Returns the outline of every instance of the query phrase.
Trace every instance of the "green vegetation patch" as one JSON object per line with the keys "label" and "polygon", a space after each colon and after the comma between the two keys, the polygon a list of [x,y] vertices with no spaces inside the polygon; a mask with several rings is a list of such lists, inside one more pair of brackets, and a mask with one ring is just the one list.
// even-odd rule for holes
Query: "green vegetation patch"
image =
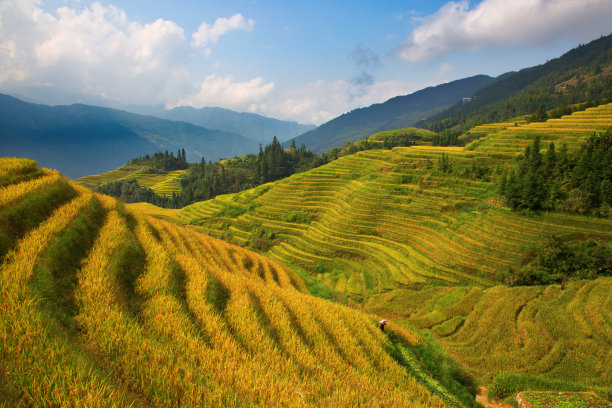
{"label": "green vegetation patch", "polygon": [[218,212],[215,216],[220,217],[228,217],[233,218],[238,217],[243,214],[247,211],[247,209],[243,207],[235,205],[228,205]]}
{"label": "green vegetation patch", "polygon": [[404,140],[409,140],[413,142],[420,141],[430,140],[434,137],[435,133],[431,131],[425,129],[415,128],[402,128],[404,129],[391,130],[378,132],[372,135],[368,139],[371,141],[377,141],[398,142]]}
{"label": "green vegetation patch", "polygon": [[612,249],[609,244],[591,239],[576,243],[566,243],[558,235],[551,235],[543,244],[527,252],[523,260],[523,265],[518,268],[510,267],[497,273],[497,279],[509,285],[526,285],[560,283],[569,279],[594,279],[600,276],[612,276]]}
{"label": "green vegetation patch", "polygon": [[525,147],[524,153],[518,156],[515,167],[500,178],[499,189],[509,206],[516,210],[560,210],[583,213],[590,213],[608,218],[612,213],[612,129],[608,129],[604,134],[596,132],[574,152],[569,152],[566,144],[558,150],[554,143],[550,143],[545,154],[540,153],[541,143],[540,136],[536,135],[533,143]]}
{"label": "green vegetation patch", "polygon": [[529,404],[533,408],[608,408],[612,407],[612,403],[605,400],[593,393],[541,392],[521,392],[517,398]]}
{"label": "green vegetation patch", "polygon": [[403,366],[420,382],[426,385],[431,392],[441,397],[445,402],[454,407],[477,407],[480,405],[475,401],[476,387],[473,378],[463,371],[428,334],[420,332],[425,345],[416,347],[411,346],[400,336],[388,330],[387,335],[390,341],[389,353],[399,364]]}
{"label": "green vegetation patch", "polygon": [[294,212],[296,213],[291,213],[285,216],[284,219],[285,222],[298,223],[305,224],[309,224],[311,223],[313,218],[312,215],[304,213],[305,212]]}

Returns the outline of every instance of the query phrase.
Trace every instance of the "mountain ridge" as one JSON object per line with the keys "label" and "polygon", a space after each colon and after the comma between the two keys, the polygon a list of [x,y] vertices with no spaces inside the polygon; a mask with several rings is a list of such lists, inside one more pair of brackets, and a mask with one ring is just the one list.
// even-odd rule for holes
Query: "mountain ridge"
{"label": "mountain ridge", "polygon": [[475,91],[497,79],[486,75],[476,75],[471,77],[461,79],[438,85],[425,88],[408,95],[396,96],[384,102],[357,109],[339,116],[325,123],[320,126],[293,139],[298,146],[302,143],[315,152],[320,152],[336,147],[342,147],[346,142],[359,140],[379,131],[410,127],[422,120],[424,115],[430,115],[454,103],[464,97],[471,97]]}
{"label": "mountain ridge", "polygon": [[[517,72],[500,75],[498,80],[481,88],[475,92],[476,98],[469,104],[456,103],[417,125],[436,131],[451,129],[462,132],[480,124],[503,121],[521,115],[535,113],[542,104],[548,109],[557,108],[600,98],[611,97],[612,79],[612,56],[609,51],[612,46],[612,34],[581,45],[561,55],[542,64],[521,69]],[[575,78],[575,84],[567,84],[564,88],[558,85]]]}
{"label": "mountain ridge", "polygon": [[284,121],[249,112],[237,112],[229,109],[218,107],[210,107],[196,108],[188,106],[180,106],[163,112],[155,116],[166,119],[183,121],[192,123],[199,126],[210,129],[215,129],[237,133],[262,143],[270,143],[275,135],[280,142],[288,140],[314,128],[314,125],[303,124],[293,121]]}
{"label": "mountain ridge", "polygon": [[208,129],[186,122],[180,122],[149,116],[135,114],[115,109],[80,104],[52,106],[28,103],[8,95],[0,94],[0,125],[1,155],[30,157],[38,160],[41,165],[59,169],[71,178],[108,171],[120,166],[135,157],[161,150],[177,151],[184,148],[190,161],[197,161],[203,157],[214,160],[256,151],[258,143],[239,134]]}

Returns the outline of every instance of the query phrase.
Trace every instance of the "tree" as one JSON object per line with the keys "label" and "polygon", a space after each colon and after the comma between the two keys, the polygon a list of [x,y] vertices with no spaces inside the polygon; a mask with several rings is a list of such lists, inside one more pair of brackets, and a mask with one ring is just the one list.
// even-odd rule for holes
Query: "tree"
{"label": "tree", "polygon": [[452,170],[452,164],[450,161],[448,154],[444,153],[442,153],[442,154],[438,161],[438,166],[439,170],[443,173],[450,173]]}

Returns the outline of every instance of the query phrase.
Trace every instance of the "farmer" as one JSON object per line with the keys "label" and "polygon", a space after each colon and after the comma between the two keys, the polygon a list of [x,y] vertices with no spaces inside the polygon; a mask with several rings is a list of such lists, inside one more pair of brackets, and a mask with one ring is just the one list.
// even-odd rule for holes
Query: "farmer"
{"label": "farmer", "polygon": [[380,326],[381,331],[383,331],[384,333],[385,327],[386,323],[387,325],[387,321],[388,320],[384,319],[379,322],[378,323],[379,328]]}

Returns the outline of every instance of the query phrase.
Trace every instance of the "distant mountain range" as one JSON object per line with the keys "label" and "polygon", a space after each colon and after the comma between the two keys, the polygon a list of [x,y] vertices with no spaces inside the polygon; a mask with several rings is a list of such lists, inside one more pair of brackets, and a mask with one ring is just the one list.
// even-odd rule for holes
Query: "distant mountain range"
{"label": "distant mountain range", "polygon": [[165,111],[156,115],[166,119],[189,122],[208,129],[216,129],[236,133],[265,144],[270,143],[275,135],[280,142],[293,138],[314,128],[314,125],[306,125],[290,121],[283,121],[251,113],[241,113],[222,108],[214,107],[206,107],[199,109],[188,107],[178,107],[173,109]]}
{"label": "distant mountain range", "polygon": [[334,147],[342,147],[346,142],[363,139],[379,131],[395,129],[413,126],[422,120],[444,109],[465,97],[470,97],[479,89],[497,80],[487,75],[478,75],[472,77],[458,80],[433,87],[429,87],[409,95],[395,97],[385,102],[354,110],[330,121],[295,138],[296,145],[304,145],[315,152],[321,152],[329,150]]}
{"label": "distant mountain range", "polygon": [[67,106],[51,106],[28,103],[7,95],[0,94],[0,156],[16,156],[36,159],[42,166],[56,168],[72,178],[103,172],[116,168],[133,158],[157,151],[168,150],[174,152],[184,148],[190,161],[200,160],[202,156],[213,161],[218,159],[256,151],[259,146],[258,142],[235,133],[207,129],[187,122],[180,122],[129,113],[118,110],[78,104]]}

